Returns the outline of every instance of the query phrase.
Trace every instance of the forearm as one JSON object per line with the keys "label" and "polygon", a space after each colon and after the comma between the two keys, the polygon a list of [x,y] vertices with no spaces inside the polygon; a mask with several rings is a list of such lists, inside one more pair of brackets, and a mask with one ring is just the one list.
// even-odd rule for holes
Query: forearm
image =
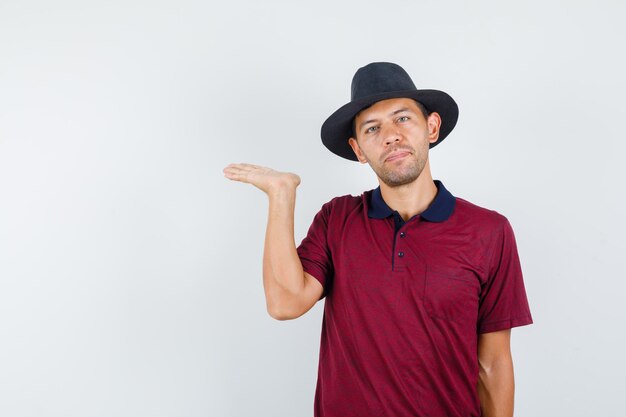
{"label": "forearm", "polygon": [[489,365],[480,364],[478,391],[482,413],[482,417],[512,417],[514,408],[514,376],[513,365],[511,357],[507,356]]}
{"label": "forearm", "polygon": [[293,310],[300,314],[308,307],[305,296],[302,304],[302,295],[305,288],[305,275],[296,248],[294,240],[294,217],[296,190],[300,182],[300,177],[296,174],[276,171],[270,168],[244,163],[230,164],[224,168],[224,174],[229,179],[251,184],[266,193],[269,198],[269,208],[263,260],[263,280],[268,311],[273,316],[277,318],[287,318],[293,315]]}
{"label": "forearm", "polygon": [[268,193],[269,201],[268,222],[266,231],[263,262],[263,279],[268,311],[284,310],[291,299],[303,290],[305,283],[302,265],[297,253],[294,238],[294,215],[296,196],[296,190],[284,188]]}

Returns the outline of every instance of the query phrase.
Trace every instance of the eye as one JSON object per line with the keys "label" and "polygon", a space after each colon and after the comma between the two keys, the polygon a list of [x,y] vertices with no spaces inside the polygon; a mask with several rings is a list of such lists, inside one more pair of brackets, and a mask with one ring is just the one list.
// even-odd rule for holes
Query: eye
{"label": "eye", "polygon": [[375,132],[378,128],[377,126],[372,126],[366,129],[366,133],[371,133]]}
{"label": "eye", "polygon": [[398,121],[402,122],[410,120],[409,119],[409,117],[407,116],[402,116],[398,118]]}

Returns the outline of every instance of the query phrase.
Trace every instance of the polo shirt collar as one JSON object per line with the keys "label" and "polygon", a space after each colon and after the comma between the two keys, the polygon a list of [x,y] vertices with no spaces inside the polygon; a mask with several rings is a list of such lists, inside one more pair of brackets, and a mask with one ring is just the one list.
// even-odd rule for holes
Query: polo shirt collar
{"label": "polo shirt collar", "polygon": [[[420,214],[421,217],[430,222],[441,222],[447,220],[454,210],[455,204],[455,198],[444,186],[442,182],[438,180],[433,180],[438,190],[434,200],[427,209]],[[368,215],[370,218],[381,219],[391,216],[395,211],[388,206],[383,199],[380,186],[372,191],[370,199],[370,204],[368,210]]]}

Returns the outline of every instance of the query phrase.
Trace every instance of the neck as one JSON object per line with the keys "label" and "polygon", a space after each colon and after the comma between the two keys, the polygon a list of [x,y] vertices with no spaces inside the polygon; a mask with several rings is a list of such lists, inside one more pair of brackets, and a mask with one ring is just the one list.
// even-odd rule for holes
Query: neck
{"label": "neck", "polygon": [[398,211],[402,218],[406,221],[416,215],[421,213],[427,209],[434,199],[437,193],[437,188],[433,181],[428,162],[417,179],[411,183],[395,187],[390,187],[379,180],[382,197],[387,205],[394,210]]}

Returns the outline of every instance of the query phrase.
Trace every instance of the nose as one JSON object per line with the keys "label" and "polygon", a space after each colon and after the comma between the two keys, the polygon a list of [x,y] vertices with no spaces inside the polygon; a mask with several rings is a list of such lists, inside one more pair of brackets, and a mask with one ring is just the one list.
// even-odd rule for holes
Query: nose
{"label": "nose", "polygon": [[398,131],[395,125],[391,124],[384,126],[382,126],[383,131],[382,132],[382,137],[385,145],[387,146],[395,142],[399,142],[401,140],[401,136]]}

